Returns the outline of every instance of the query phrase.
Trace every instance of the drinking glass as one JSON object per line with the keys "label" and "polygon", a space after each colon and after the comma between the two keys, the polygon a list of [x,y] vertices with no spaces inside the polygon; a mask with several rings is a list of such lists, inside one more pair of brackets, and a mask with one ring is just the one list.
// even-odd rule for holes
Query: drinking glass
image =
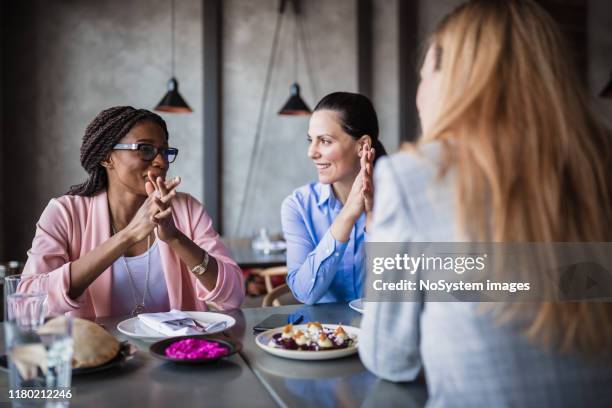
{"label": "drinking glass", "polygon": [[[71,385],[71,366],[73,350],[72,329],[72,318],[65,316],[55,317],[53,324],[42,327],[44,320],[44,304],[46,297],[46,293],[21,293],[17,292],[7,296],[7,319],[5,323],[5,338],[9,367],[10,390],[37,389],[68,389]],[[61,406],[62,402],[56,401],[53,406]]]}
{"label": "drinking glass", "polygon": [[[46,295],[48,290],[48,274],[40,273],[42,274],[31,274],[25,275],[21,274],[8,276],[4,277],[4,296],[3,300],[4,310],[4,321],[6,321],[8,316],[7,300],[10,295],[20,292],[37,293],[42,293]],[[46,300],[45,298],[43,313],[46,315],[47,310],[46,305]]]}

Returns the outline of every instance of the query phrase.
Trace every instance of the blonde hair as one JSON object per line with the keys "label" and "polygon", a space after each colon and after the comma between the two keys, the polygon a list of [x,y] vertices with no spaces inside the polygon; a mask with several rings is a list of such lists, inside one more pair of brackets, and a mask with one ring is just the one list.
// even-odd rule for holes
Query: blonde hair
{"label": "blonde hair", "polygon": [[[435,48],[436,64],[442,75],[442,100],[437,118],[419,142],[440,141],[445,147],[441,176],[452,168],[457,174],[457,202],[459,227],[473,240],[500,242],[612,242],[611,178],[607,173],[612,169],[610,136],[588,107],[588,99],[573,67],[560,32],[552,19],[535,2],[528,0],[481,0],[467,2],[445,18],[434,33],[431,44]],[[525,328],[528,338],[556,348],[591,353],[604,352],[612,343],[612,303],[594,302],[547,302],[536,305],[533,317]],[[524,309],[524,305],[510,303],[505,311],[518,317]]]}

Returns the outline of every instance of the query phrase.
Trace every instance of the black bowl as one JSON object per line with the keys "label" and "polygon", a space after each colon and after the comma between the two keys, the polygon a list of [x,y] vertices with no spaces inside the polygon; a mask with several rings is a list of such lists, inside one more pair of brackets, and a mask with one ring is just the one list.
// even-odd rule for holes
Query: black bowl
{"label": "black bowl", "polygon": [[[151,345],[149,349],[152,355],[163,360],[175,363],[190,365],[209,364],[230,356],[238,352],[242,349],[242,345],[228,340],[208,337],[210,335],[187,335],[189,336],[173,337],[159,341]],[[228,350],[227,354],[213,358],[189,359],[179,359],[170,357],[165,354],[166,349],[172,344],[183,339],[200,339],[217,343]]]}

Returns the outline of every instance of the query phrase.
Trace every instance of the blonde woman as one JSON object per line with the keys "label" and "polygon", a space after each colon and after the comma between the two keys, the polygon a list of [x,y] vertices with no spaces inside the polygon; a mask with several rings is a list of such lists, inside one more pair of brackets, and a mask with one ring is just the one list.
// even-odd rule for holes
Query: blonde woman
{"label": "blonde woman", "polygon": [[[434,32],[422,69],[417,104],[424,134],[418,145],[380,161],[375,172],[375,200],[371,241],[419,241],[423,242],[474,241],[513,242],[612,241],[611,138],[588,108],[587,98],[577,78],[559,32],[553,21],[535,2],[527,0],[490,1],[484,0],[467,2],[445,18]],[[379,376],[392,381],[413,381],[424,368],[429,394],[428,406],[509,407],[612,406],[612,304],[595,302],[535,303],[530,308],[510,303],[504,307],[514,320],[503,322],[474,303],[368,302],[364,312],[359,352],[365,366]]]}

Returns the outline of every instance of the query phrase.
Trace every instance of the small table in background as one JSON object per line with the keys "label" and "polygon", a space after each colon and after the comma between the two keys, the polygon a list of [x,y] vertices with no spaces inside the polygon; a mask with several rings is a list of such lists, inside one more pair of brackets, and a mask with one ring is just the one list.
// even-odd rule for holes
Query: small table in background
{"label": "small table in background", "polygon": [[255,251],[251,246],[251,238],[245,238],[223,237],[222,240],[229,250],[231,256],[242,269],[255,268],[265,268],[277,266],[282,266],[286,265],[286,252],[265,254],[263,252]]}

